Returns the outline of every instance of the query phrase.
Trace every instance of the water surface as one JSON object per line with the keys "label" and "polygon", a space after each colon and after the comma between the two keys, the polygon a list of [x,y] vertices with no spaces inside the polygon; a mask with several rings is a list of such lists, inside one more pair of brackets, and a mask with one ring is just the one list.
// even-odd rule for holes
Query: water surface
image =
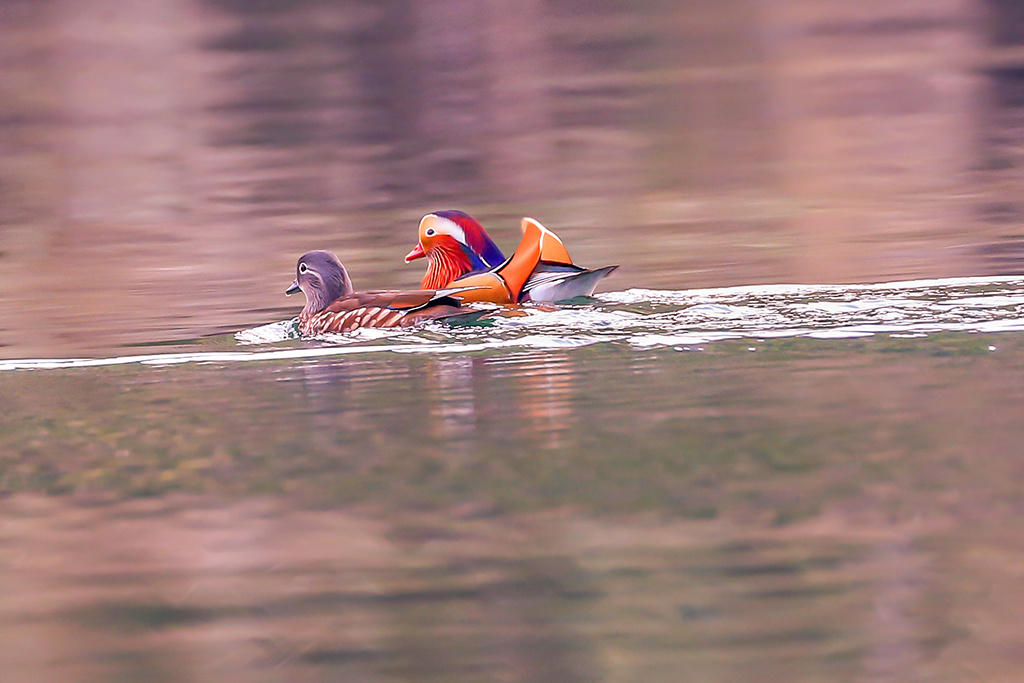
{"label": "water surface", "polygon": [[[11,0],[0,4],[0,552],[0,670],[4,681],[892,681],[1013,680],[1021,669],[1021,445],[1024,441],[1024,214],[1020,200],[1024,16],[1012,0],[845,2],[826,0],[541,1],[393,0],[322,2]],[[529,214],[558,232],[580,264],[622,266],[591,301],[499,311],[482,323],[299,340],[292,322],[301,302],[282,296],[303,251],[336,250],[360,288],[415,287],[422,265],[402,263],[424,212],[460,207],[479,217],[506,251],[517,243],[519,218]]]}
{"label": "water surface", "polygon": [[1011,521],[1024,511],[1018,483],[1024,372],[1024,280],[1006,277],[857,286],[787,286],[685,291],[633,290],[607,293],[591,302],[463,327],[444,326],[302,341],[289,320],[176,349],[122,357],[6,361],[0,368],[3,514],[0,543],[5,588],[0,599],[5,664],[28,680],[214,677],[243,680],[368,678],[430,680],[678,680],[679,672],[728,680],[881,680],[1012,671],[1015,660],[992,653],[1009,633],[1000,622],[1021,543]]}

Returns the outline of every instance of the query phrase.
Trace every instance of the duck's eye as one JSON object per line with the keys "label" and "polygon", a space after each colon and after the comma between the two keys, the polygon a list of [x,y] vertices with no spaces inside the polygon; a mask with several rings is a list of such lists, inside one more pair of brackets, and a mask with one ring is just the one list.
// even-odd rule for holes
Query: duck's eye
{"label": "duck's eye", "polygon": [[304,274],[307,272],[308,268],[306,264],[302,262],[299,266],[299,270],[298,268],[300,274]]}
{"label": "duck's eye", "polygon": [[430,228],[426,230],[425,234],[428,236],[432,236],[435,234],[435,230],[432,228]]}

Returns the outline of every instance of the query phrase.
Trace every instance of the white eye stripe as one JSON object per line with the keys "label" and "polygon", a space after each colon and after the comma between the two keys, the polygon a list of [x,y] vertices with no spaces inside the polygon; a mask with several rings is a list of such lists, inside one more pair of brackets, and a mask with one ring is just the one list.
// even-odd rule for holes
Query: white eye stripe
{"label": "white eye stripe", "polygon": [[429,219],[435,222],[433,226],[424,231],[427,236],[432,236],[436,233],[449,235],[461,243],[466,245],[466,238],[464,229],[452,220],[433,214],[429,214],[421,220],[421,224]]}
{"label": "white eye stripe", "polygon": [[465,232],[462,227],[452,221],[445,219],[450,235],[462,244],[466,244],[466,239]]}
{"label": "white eye stripe", "polygon": [[301,263],[299,266],[299,273],[302,274],[306,273],[308,269],[307,265],[305,263]]}

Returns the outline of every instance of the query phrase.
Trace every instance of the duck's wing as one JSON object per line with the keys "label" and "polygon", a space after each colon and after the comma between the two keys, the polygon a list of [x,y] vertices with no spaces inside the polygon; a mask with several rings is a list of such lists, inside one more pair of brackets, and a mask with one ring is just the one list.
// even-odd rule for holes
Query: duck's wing
{"label": "duck's wing", "polygon": [[504,280],[513,296],[513,301],[554,302],[593,294],[598,282],[619,266],[612,266],[591,270],[575,265],[559,237],[534,219],[526,217],[522,221],[523,239],[513,256],[495,271]]}
{"label": "duck's wing", "polygon": [[361,291],[339,298],[309,320],[309,333],[316,334],[327,332],[346,332],[363,327],[386,327],[407,326],[423,320],[442,318],[467,312],[461,306],[460,293],[472,289],[468,286],[438,290],[380,291]]}
{"label": "duck's wing", "polygon": [[461,303],[460,293],[475,289],[472,285],[434,290],[380,290],[360,291],[338,299],[323,310],[331,312],[348,312],[366,308],[386,309],[403,312],[410,312],[438,305],[448,305],[458,307]]}
{"label": "duck's wing", "polygon": [[[471,274],[457,281],[461,284],[479,284],[470,279],[477,275],[495,281],[491,288],[497,296],[504,292],[505,300],[487,299],[501,303],[516,303],[520,301],[520,296],[524,286],[531,274],[542,260],[557,264],[572,266],[572,262],[562,242],[556,235],[532,218],[523,218],[521,224],[523,236],[519,245],[511,256],[499,265],[484,273]],[[486,286],[487,281],[478,283]]]}
{"label": "duck's wing", "polygon": [[573,264],[564,244],[558,236],[534,219],[526,217],[522,221],[523,237],[515,252],[501,264],[486,271],[469,273],[455,280],[453,284],[477,287],[465,295],[466,300],[497,303],[552,302],[592,295],[599,281],[618,267],[612,266],[591,270]]}

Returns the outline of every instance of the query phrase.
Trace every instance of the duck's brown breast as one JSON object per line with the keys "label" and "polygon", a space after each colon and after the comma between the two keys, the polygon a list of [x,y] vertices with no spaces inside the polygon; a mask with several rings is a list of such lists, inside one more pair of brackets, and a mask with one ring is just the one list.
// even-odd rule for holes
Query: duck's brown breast
{"label": "duck's brown breast", "polygon": [[306,321],[300,320],[300,332],[304,335],[313,335],[331,332],[348,332],[363,327],[393,327],[410,324],[402,321],[409,316],[406,311],[392,309],[381,307],[364,307],[351,310],[335,311],[325,310],[312,316]]}

